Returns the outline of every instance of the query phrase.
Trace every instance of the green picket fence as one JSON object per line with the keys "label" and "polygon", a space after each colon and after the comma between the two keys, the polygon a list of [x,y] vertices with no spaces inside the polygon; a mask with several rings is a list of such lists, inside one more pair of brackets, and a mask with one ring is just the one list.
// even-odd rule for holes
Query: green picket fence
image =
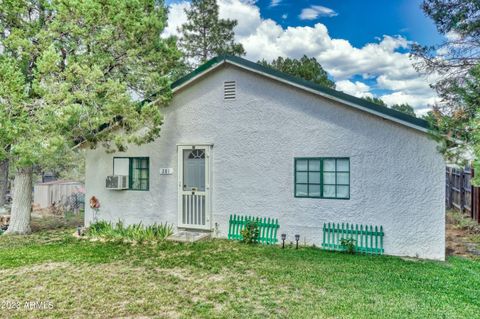
{"label": "green picket fence", "polygon": [[277,243],[277,233],[279,226],[278,219],[264,218],[248,216],[244,216],[230,215],[229,226],[228,239],[235,240],[242,240],[243,238],[241,232],[245,227],[246,224],[251,221],[255,221],[258,223],[260,232],[258,237],[257,242],[262,243],[269,244],[273,244]]}
{"label": "green picket fence", "polygon": [[323,225],[323,240],[322,247],[327,250],[344,251],[347,249],[341,245],[341,239],[353,239],[355,242],[355,252],[360,253],[380,255],[384,253],[383,242],[384,234],[382,226],[363,225],[353,224],[341,224],[329,223]]}

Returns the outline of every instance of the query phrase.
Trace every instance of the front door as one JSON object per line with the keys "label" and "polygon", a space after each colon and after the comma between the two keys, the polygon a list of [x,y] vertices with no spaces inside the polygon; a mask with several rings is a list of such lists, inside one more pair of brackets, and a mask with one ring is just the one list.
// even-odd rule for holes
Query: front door
{"label": "front door", "polygon": [[179,212],[179,227],[186,228],[211,230],[211,226],[210,222],[211,216],[210,205],[210,195],[211,191],[210,182],[210,146],[200,146],[193,145],[189,146],[178,146],[178,191],[179,197],[178,202]]}

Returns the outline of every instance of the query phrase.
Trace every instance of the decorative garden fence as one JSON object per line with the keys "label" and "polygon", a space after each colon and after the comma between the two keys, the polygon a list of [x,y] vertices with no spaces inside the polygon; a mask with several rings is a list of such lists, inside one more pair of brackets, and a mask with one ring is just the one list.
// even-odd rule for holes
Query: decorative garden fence
{"label": "decorative garden fence", "polygon": [[341,244],[342,239],[350,239],[354,240],[355,248],[355,252],[369,254],[376,254],[380,255],[384,253],[383,242],[384,234],[383,227],[353,224],[341,224],[329,223],[323,225],[323,239],[322,248],[328,250],[345,251],[348,249]]}
{"label": "decorative garden fence", "polygon": [[470,182],[475,173],[473,169],[468,166],[464,168],[446,167],[446,207],[449,209],[456,209],[462,213],[467,214],[473,219],[480,223],[480,187],[473,187]]}
{"label": "decorative garden fence", "polygon": [[277,243],[277,233],[279,226],[278,219],[264,218],[248,216],[244,216],[230,215],[229,226],[228,239],[237,240],[243,240],[241,233],[247,223],[253,221],[257,223],[259,227],[259,237],[257,238],[257,242],[268,244],[273,244]]}

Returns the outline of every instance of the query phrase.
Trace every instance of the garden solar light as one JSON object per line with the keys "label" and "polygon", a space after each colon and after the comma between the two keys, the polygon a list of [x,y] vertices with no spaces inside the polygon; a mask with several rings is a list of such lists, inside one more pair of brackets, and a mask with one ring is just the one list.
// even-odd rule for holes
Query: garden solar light
{"label": "garden solar light", "polygon": [[285,246],[286,234],[281,234],[282,244],[282,248],[283,250]]}
{"label": "garden solar light", "polygon": [[298,249],[298,245],[300,237],[300,235],[298,234],[295,235],[296,245],[296,249]]}

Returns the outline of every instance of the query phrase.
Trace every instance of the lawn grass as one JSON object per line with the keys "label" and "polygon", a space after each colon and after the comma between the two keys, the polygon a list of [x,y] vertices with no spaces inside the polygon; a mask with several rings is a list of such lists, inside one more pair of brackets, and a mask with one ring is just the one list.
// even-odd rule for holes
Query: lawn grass
{"label": "lawn grass", "polygon": [[[249,245],[221,240],[215,240],[190,244],[163,243],[134,245],[116,242],[94,242],[72,238],[73,229],[45,231],[28,236],[0,236],[0,302],[20,302],[21,310],[1,309],[0,317],[61,318],[116,318],[120,317],[187,318],[452,318],[478,318],[480,314],[480,260],[452,257],[446,262],[408,260],[392,257],[376,257],[327,252],[315,248],[283,249],[276,246]],[[26,301],[50,302],[54,309],[30,310],[22,308]]]}

